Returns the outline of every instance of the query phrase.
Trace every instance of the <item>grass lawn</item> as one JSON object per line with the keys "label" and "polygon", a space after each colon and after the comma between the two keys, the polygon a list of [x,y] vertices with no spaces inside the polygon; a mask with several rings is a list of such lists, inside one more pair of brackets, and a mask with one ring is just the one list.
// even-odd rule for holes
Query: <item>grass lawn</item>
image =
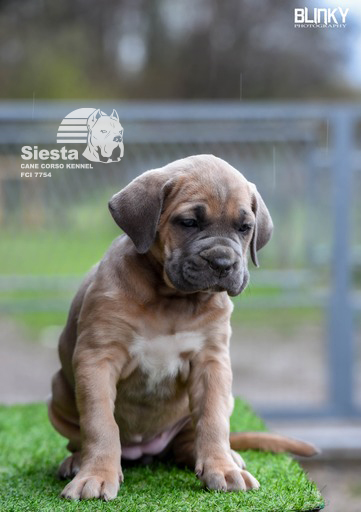
{"label": "grass lawn", "polygon": [[114,238],[120,234],[118,229],[104,231],[80,232],[73,230],[53,230],[23,231],[15,233],[7,230],[0,230],[1,241],[0,248],[0,267],[2,275],[68,276],[85,274],[96,262],[100,260]]}
{"label": "grass lawn", "polygon": [[[158,464],[146,467],[124,469],[125,481],[115,501],[106,503],[95,500],[84,502],[68,502],[57,497],[65,484],[57,480],[55,474],[58,465],[67,453],[65,447],[66,442],[53,430],[48,421],[45,406],[40,404],[21,406],[0,406],[0,511],[38,512],[119,510],[136,512],[140,511],[153,512],[191,511],[198,512],[207,511],[276,512],[320,510],[324,505],[323,499],[314,483],[310,482],[298,463],[286,455],[280,454],[260,453],[253,451],[244,454],[248,469],[261,483],[261,490],[235,493],[222,493],[204,490],[192,471],[179,470],[175,466]],[[263,430],[264,426],[261,420],[241,401],[237,400],[231,423],[232,430]]]}

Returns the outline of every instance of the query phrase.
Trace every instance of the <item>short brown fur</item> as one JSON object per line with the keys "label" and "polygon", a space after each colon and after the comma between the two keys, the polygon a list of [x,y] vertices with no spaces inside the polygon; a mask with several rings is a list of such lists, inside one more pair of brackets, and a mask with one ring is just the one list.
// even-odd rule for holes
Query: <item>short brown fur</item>
{"label": "short brown fur", "polygon": [[[55,428],[69,440],[68,448],[73,454],[62,463],[59,472],[63,478],[74,477],[61,494],[69,499],[101,498],[107,500],[115,498],[123,478],[121,466],[122,446],[133,444],[135,439],[150,440],[185,418],[185,424],[167,447],[178,463],[191,465],[208,488],[228,491],[252,489],[259,487],[257,480],[245,470],[243,460],[230,446],[229,417],[233,408],[231,363],[229,355],[230,319],[233,306],[227,294],[227,285],[236,295],[247,285],[247,251],[251,246],[252,258],[257,264],[256,251],[268,241],[272,228],[269,213],[254,186],[224,161],[207,154],[178,161],[163,168],[143,174],[111,200],[111,210],[115,219],[128,235],[116,239],[102,260],[86,277],[71,306],[67,323],[59,341],[61,369],[53,378],[49,417]],[[215,241],[241,215],[254,226],[243,236],[231,234],[224,254],[230,255],[238,241],[233,267],[239,269],[232,278],[220,279],[222,291],[207,289],[189,292],[178,289],[167,267],[169,259],[188,244],[189,235],[173,220],[200,203],[204,204],[209,225]],[[146,348],[165,339],[179,347],[178,371],[149,388],[149,376],[141,365],[142,353],[134,355],[137,342]],[[291,451],[307,455],[315,452],[310,445],[269,434],[232,434],[231,443],[235,449],[254,448]],[[195,337],[194,346],[182,347],[182,334]],[[245,275],[239,283],[239,274]]]}

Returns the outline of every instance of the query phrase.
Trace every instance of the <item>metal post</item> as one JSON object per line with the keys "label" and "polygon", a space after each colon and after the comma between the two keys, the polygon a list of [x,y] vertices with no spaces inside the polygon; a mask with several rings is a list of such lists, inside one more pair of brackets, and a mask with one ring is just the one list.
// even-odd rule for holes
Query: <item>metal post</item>
{"label": "metal post", "polygon": [[319,193],[317,167],[315,160],[316,146],[316,137],[314,133],[314,138],[306,142],[306,153],[305,186],[306,188],[305,193],[306,217],[304,237],[305,241],[305,251],[306,261],[308,266],[314,266],[316,262],[315,259],[315,248],[316,244],[317,230],[310,229],[310,226],[315,223],[314,216],[317,215],[317,193]]}
{"label": "metal post", "polygon": [[331,275],[332,286],[329,313],[329,389],[331,406],[335,414],[345,416],[350,415],[354,412],[353,393],[353,368],[354,354],[352,321],[351,286],[350,234],[351,218],[352,174],[351,162],[353,146],[353,120],[346,109],[338,108],[332,118],[333,151],[332,172],[333,195],[332,199],[333,231],[333,241]]}

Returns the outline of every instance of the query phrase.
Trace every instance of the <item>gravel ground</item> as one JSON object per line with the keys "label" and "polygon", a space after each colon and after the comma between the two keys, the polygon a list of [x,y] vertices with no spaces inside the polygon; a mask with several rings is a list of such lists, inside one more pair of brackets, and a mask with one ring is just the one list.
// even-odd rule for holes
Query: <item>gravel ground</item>
{"label": "gravel ground", "polygon": [[233,369],[234,381],[233,389],[235,394],[244,396],[251,404],[270,407],[277,406],[312,406],[322,404],[326,399],[326,388],[327,380],[324,351],[322,341],[322,333],[319,327],[302,326],[290,334],[271,331],[264,328],[254,329],[234,327],[231,345],[231,357]]}
{"label": "gravel ground", "polygon": [[[262,328],[255,330],[243,329],[238,327],[234,329],[231,351],[234,376],[234,393],[245,397],[252,405],[320,405],[326,397],[326,381],[325,355],[321,341],[322,335],[318,327],[307,326],[297,329],[292,335],[266,331]],[[56,346],[59,329],[49,328],[43,331],[39,341],[30,341],[25,329],[7,319],[0,319],[0,403],[10,404],[43,401],[49,395],[51,375],[59,368]],[[334,512],[361,512],[361,459],[352,461],[303,461],[303,466],[322,491],[328,505],[325,509]],[[358,394],[357,400],[361,403],[361,372],[359,372],[357,384]],[[282,430],[287,432],[287,424]]]}
{"label": "gravel ground", "polygon": [[43,342],[30,341],[25,330],[18,325],[8,320],[1,319],[0,322],[0,403],[6,404],[21,403],[27,403],[37,401],[44,401],[50,393],[50,385],[51,377],[59,366],[55,340],[52,344],[43,337]]}
{"label": "gravel ground", "polygon": [[361,460],[358,461],[353,461],[313,462],[303,462],[302,465],[308,474],[310,479],[316,482],[326,502],[325,512],[361,512]]}

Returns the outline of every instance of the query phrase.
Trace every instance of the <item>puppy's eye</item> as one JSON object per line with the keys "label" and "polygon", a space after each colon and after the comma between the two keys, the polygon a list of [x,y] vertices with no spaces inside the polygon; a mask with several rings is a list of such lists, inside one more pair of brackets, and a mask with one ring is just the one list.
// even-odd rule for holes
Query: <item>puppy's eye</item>
{"label": "puppy's eye", "polygon": [[242,224],[242,225],[239,229],[239,230],[241,233],[245,233],[249,231],[252,227],[252,225],[245,223],[246,224]]}
{"label": "puppy's eye", "polygon": [[185,227],[189,227],[189,228],[193,227],[197,227],[198,225],[197,221],[194,219],[182,219],[181,221],[181,225]]}
{"label": "puppy's eye", "polygon": [[101,130],[101,133],[106,133],[108,131],[106,130]]}

